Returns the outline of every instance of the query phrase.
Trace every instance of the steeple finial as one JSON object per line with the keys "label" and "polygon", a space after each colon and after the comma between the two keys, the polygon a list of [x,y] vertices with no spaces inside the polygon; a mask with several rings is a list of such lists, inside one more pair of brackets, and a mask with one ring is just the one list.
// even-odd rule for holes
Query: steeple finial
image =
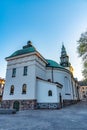
{"label": "steeple finial", "polygon": [[27,45],[32,45],[32,43],[29,39],[29,41],[27,41]]}
{"label": "steeple finial", "polygon": [[64,42],[62,42],[62,47],[64,44]]}
{"label": "steeple finial", "polygon": [[32,43],[29,39],[29,41],[27,41],[27,45],[23,46],[23,49],[30,47],[32,47]]}

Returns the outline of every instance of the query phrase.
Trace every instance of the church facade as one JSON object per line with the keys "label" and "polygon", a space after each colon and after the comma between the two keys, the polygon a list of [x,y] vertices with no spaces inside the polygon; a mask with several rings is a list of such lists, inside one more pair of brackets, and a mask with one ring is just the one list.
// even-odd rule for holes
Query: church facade
{"label": "church facade", "polygon": [[49,108],[55,109],[60,108],[65,105],[76,102],[79,98],[78,91],[78,84],[77,80],[73,77],[71,64],[69,62],[69,58],[66,52],[64,45],[62,45],[60,61],[61,61],[60,64],[59,64],[53,60],[47,59],[44,58],[36,49],[32,44],[31,41],[28,41],[27,43],[22,49],[15,52],[10,56],[6,58],[7,63],[6,80],[3,96],[2,107],[7,108],[14,108],[18,110],[23,110],[45,108]]}

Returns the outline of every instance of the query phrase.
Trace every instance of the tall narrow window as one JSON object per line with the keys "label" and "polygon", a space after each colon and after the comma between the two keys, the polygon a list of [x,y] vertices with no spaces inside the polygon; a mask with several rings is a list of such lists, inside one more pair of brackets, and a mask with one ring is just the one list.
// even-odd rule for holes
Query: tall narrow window
{"label": "tall narrow window", "polygon": [[15,77],[16,75],[16,68],[13,68],[12,73],[12,77]]}
{"label": "tall narrow window", "polygon": [[27,85],[25,84],[23,84],[22,89],[22,94],[26,94]]}
{"label": "tall narrow window", "polygon": [[29,67],[25,66],[24,65],[24,70],[23,75],[27,75],[27,68]]}
{"label": "tall narrow window", "polygon": [[70,82],[68,78],[68,77],[65,76],[64,79],[65,90],[65,94],[68,95],[70,95],[70,89],[71,91],[70,86]]}
{"label": "tall narrow window", "polygon": [[52,91],[50,89],[48,92],[48,96],[52,96]]}
{"label": "tall narrow window", "polygon": [[14,85],[12,85],[10,89],[10,95],[13,95],[14,93]]}

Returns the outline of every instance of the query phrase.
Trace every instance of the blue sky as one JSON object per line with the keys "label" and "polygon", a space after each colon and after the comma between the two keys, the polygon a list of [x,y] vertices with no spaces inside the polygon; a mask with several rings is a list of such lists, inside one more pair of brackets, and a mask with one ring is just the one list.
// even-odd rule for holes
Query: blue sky
{"label": "blue sky", "polygon": [[52,59],[58,62],[59,64],[60,60],[60,56],[62,43],[63,41],[67,51],[67,52],[70,57],[70,61],[72,65],[74,68],[75,72],[74,74],[79,80],[82,79],[81,71],[82,69],[82,62],[80,58],[78,58],[77,49],[77,42],[79,39],[81,33],[87,30],[87,0],[0,0],[0,44],[1,48],[0,55],[0,77],[5,77],[6,71],[6,66],[7,64],[4,58],[10,55],[15,51],[21,49],[23,45],[25,45],[28,40],[32,40],[33,44],[37,49],[44,57],[48,59]]}

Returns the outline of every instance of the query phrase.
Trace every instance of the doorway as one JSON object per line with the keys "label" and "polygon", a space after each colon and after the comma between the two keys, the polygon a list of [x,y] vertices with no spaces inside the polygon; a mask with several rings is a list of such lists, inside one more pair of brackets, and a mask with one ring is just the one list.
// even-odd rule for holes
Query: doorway
{"label": "doorway", "polygon": [[19,101],[15,101],[13,105],[13,109],[16,109],[16,111],[19,111],[19,107],[20,107]]}

